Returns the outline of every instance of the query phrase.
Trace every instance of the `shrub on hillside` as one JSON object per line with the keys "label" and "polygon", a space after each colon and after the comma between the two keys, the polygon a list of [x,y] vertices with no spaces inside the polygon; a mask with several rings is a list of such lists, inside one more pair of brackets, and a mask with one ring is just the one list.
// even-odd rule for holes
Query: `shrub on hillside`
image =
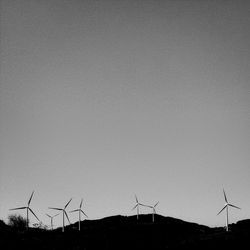
{"label": "shrub on hillside", "polygon": [[8,225],[15,228],[21,229],[25,229],[25,228],[27,224],[27,219],[26,219],[20,215],[14,214],[10,215],[8,217]]}
{"label": "shrub on hillside", "polygon": [[2,220],[0,220],[0,229],[7,227],[6,226],[5,222]]}
{"label": "shrub on hillside", "polygon": [[34,223],[33,226],[35,228],[46,230],[48,230],[48,226],[43,224],[41,221],[38,223]]}

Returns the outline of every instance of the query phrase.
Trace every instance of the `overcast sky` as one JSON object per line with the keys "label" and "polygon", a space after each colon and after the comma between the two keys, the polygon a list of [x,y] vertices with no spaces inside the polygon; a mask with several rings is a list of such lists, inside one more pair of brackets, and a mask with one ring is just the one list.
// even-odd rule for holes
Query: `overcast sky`
{"label": "overcast sky", "polygon": [[[225,214],[216,215],[224,204],[222,189],[225,188],[229,201],[243,210],[230,209],[230,223],[250,217],[250,45],[250,1],[160,0],[115,0],[111,1],[99,0],[23,0],[13,1],[1,0],[1,52],[0,113],[0,219],[6,220],[10,213],[9,208],[26,205],[31,192],[36,190],[30,207],[45,224],[51,223],[44,213],[55,214],[48,210],[49,206],[63,206],[73,197],[69,210],[77,208],[82,197],[84,201],[84,211],[93,219],[119,214],[126,215],[136,214],[131,209],[135,204],[134,193],[138,196],[140,202],[152,205],[160,200],[157,212],[165,216],[170,216],[211,226],[224,226]],[[77,214],[70,214],[71,222],[77,221]],[[61,226],[61,218],[54,219],[56,226]],[[143,213],[151,212],[144,208]],[[31,222],[36,223],[35,219],[31,217]],[[25,211],[19,211],[25,217]]]}

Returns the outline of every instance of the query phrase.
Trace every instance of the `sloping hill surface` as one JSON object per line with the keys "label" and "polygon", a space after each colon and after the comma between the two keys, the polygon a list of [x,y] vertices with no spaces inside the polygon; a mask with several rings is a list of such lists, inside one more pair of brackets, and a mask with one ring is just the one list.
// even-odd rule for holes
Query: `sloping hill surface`
{"label": "sloping hill surface", "polygon": [[227,232],[222,228],[210,228],[206,226],[188,222],[175,218],[156,215],[154,224],[152,221],[152,215],[140,215],[138,222],[135,215],[129,217],[117,215],[97,220],[86,220],[81,223],[81,232],[78,231],[78,223],[75,223],[65,228],[65,233],[61,233],[61,228],[51,231],[31,228],[27,231],[20,231],[17,229],[12,228],[0,222],[1,245],[6,247],[1,249],[26,249],[61,250],[66,249],[70,250],[81,249],[111,249],[109,250],[118,249],[134,249],[139,250],[144,249],[198,249],[206,250],[209,249],[248,249],[250,234],[250,220],[244,220],[231,225],[231,231]]}

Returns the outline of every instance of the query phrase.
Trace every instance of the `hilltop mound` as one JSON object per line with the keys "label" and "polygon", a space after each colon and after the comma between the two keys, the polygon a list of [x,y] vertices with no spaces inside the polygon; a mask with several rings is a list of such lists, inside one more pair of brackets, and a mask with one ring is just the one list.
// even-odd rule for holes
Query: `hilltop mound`
{"label": "hilltop mound", "polygon": [[205,250],[210,249],[229,249],[233,247],[240,250],[247,243],[250,235],[250,220],[241,221],[231,225],[231,231],[227,232],[222,228],[210,228],[206,226],[193,223],[170,217],[166,217],[159,215],[155,215],[155,223],[152,222],[152,215],[139,215],[139,220],[134,216],[124,216],[118,215],[95,220],[86,220],[81,222],[81,231],[79,232],[77,222],[66,227],[64,233],[61,232],[61,228],[51,231],[39,229],[32,229],[22,232],[12,230],[9,226],[1,225],[1,232],[4,237],[2,241],[4,245],[9,246],[4,249],[15,249],[19,248],[32,249],[52,249],[57,250],[70,249],[110,249],[108,250],[117,249],[121,250],[126,249],[134,249],[138,250],[143,249],[190,249],[195,250],[201,249]]}

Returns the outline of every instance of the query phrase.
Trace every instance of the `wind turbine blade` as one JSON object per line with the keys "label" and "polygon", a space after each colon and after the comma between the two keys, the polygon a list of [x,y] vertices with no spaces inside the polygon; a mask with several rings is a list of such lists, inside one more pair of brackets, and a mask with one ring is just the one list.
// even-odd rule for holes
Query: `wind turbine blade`
{"label": "wind turbine blade", "polygon": [[53,218],[59,215],[60,214],[55,214],[57,215],[52,216]]}
{"label": "wind turbine blade", "polygon": [[28,202],[28,206],[29,206],[33,196],[34,192],[35,191],[33,191]]}
{"label": "wind turbine blade", "polygon": [[45,214],[50,218],[51,218],[53,217],[48,214]]}
{"label": "wind turbine blade", "polygon": [[29,208],[30,211],[36,218],[40,223],[40,221],[33,211],[31,210],[33,209]]}
{"label": "wind turbine blade", "polygon": [[64,212],[66,216],[69,223],[70,224],[71,224],[68,216],[65,210],[64,211]]}
{"label": "wind turbine blade", "polygon": [[14,208],[8,210],[17,210],[26,209],[28,207],[17,207],[19,208]]}
{"label": "wind turbine blade", "polygon": [[154,206],[154,208],[159,204],[159,200]]}
{"label": "wind turbine blade", "polygon": [[131,209],[133,210],[139,205],[137,204]]}
{"label": "wind turbine blade", "polygon": [[228,203],[225,191],[224,192],[224,188],[223,190],[224,198],[226,202],[227,203]]}
{"label": "wind turbine blade", "polygon": [[80,208],[82,207],[83,199],[81,199]]}
{"label": "wind turbine blade", "polygon": [[79,211],[79,209],[75,209],[75,210],[70,211],[70,213],[73,212]]}
{"label": "wind turbine blade", "polygon": [[64,209],[59,208],[49,207],[49,209],[57,210],[62,211]]}
{"label": "wind turbine blade", "polygon": [[138,204],[138,199],[136,195],[135,196],[136,201]]}
{"label": "wind turbine blade", "polygon": [[67,209],[65,208],[69,205],[70,201],[71,203],[72,197],[66,205],[65,205],[64,209]]}
{"label": "wind turbine blade", "polygon": [[230,206],[238,209],[242,209],[234,205],[230,204],[227,204]]}
{"label": "wind turbine blade", "polygon": [[140,203],[138,203],[138,205],[146,207],[150,207],[150,206]]}
{"label": "wind turbine blade", "polygon": [[217,215],[219,215],[227,206],[226,204],[220,211]]}
{"label": "wind turbine blade", "polygon": [[86,214],[86,212],[85,214],[83,210],[79,210],[87,217],[88,217]]}
{"label": "wind turbine blade", "polygon": [[138,204],[144,207],[154,208],[152,206],[143,204],[141,203]]}

